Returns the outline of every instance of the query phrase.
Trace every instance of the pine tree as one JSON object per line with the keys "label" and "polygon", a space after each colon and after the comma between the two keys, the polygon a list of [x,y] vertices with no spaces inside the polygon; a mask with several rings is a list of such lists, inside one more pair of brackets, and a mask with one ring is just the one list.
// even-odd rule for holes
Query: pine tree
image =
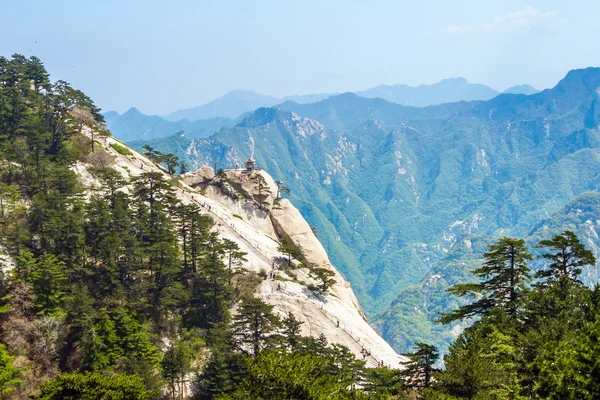
{"label": "pine tree", "polygon": [[175,175],[177,168],[180,164],[179,159],[178,157],[172,154],[165,154],[160,157],[160,162],[165,164],[167,168],[168,173],[171,175]]}
{"label": "pine tree", "polygon": [[265,303],[257,298],[252,297],[248,298],[244,298],[240,303],[232,325],[232,335],[239,349],[244,352],[248,352],[255,359],[263,349],[270,347],[274,344],[276,337],[276,333],[281,324],[279,319],[273,312],[273,306]]}
{"label": "pine tree", "polygon": [[310,270],[310,276],[320,281],[321,285],[320,289],[322,293],[325,293],[332,285],[336,283],[335,276],[335,272],[327,268],[317,267],[312,267]]}
{"label": "pine tree", "polygon": [[252,182],[256,185],[256,188],[258,192],[258,196],[259,206],[262,209],[267,207],[269,203],[265,202],[265,201],[271,193],[269,185],[263,175],[257,172],[252,174],[252,179],[251,177]]}
{"label": "pine tree", "polygon": [[24,250],[18,258],[16,273],[16,277],[22,277],[22,280],[32,285],[35,293],[35,304],[41,314],[51,314],[62,310],[63,303],[66,299],[68,294],[67,285],[68,276],[65,264],[52,254],[45,254],[39,258],[35,258],[31,252]]}
{"label": "pine tree", "polygon": [[227,269],[228,273],[229,281],[229,285],[231,285],[231,280],[233,276],[244,272],[245,270],[240,266],[248,260],[244,257],[248,254],[242,251],[241,251],[237,243],[229,239],[224,238],[223,241],[223,251],[226,258]]}
{"label": "pine tree", "polygon": [[467,296],[477,298],[473,303],[463,306],[458,309],[446,314],[442,314],[440,321],[446,323],[488,313],[494,307],[502,307],[511,315],[516,314],[522,297],[526,289],[525,284],[531,280],[530,271],[526,263],[533,258],[526,248],[523,240],[505,237],[500,239],[494,244],[490,246],[488,251],[484,255],[484,265],[471,271],[474,275],[485,280],[479,283],[456,284],[448,289],[449,293],[459,296]]}
{"label": "pine tree", "polygon": [[298,348],[301,330],[301,325],[304,323],[298,320],[292,312],[288,312],[288,314],[282,321],[282,332],[286,343],[290,351],[294,351]]}
{"label": "pine tree", "polygon": [[204,249],[203,259],[198,266],[198,272],[194,275],[188,309],[184,317],[186,327],[198,327],[204,329],[208,329],[226,322],[228,317],[228,306],[232,296],[232,291],[231,287],[228,283],[229,279],[226,267],[223,262],[222,257],[224,252],[222,242],[220,241],[216,232],[208,232]]}
{"label": "pine tree", "polygon": [[435,346],[420,342],[415,343],[416,350],[413,352],[403,354],[403,356],[407,357],[408,361],[402,364],[405,369],[402,371],[402,375],[406,378],[407,382],[410,386],[416,386],[420,388],[429,388],[431,384],[432,374],[438,370],[434,366],[439,356],[438,350]]}
{"label": "pine tree", "polygon": [[541,278],[547,278],[551,282],[566,279],[575,282],[582,271],[582,267],[588,265],[594,265],[596,260],[592,252],[586,249],[575,234],[571,231],[564,231],[562,234],[554,236],[551,240],[543,240],[539,242],[539,247],[548,249],[550,252],[542,254],[542,257],[550,261],[546,268],[541,270],[536,273],[536,277]]}
{"label": "pine tree", "polygon": [[172,217],[175,213],[177,202],[172,186],[165,180],[160,173],[148,172],[137,177],[133,183],[134,187],[134,214],[137,227],[137,235],[144,257],[145,268],[152,278],[148,283],[151,300],[148,304],[147,312],[157,322],[166,317],[168,312],[178,307],[185,299],[185,294],[181,283],[177,278],[180,272],[178,239],[173,224]]}
{"label": "pine tree", "polygon": [[557,346],[544,346],[542,355],[535,360],[534,368],[539,375],[539,381],[536,387],[536,394],[542,398],[565,399],[594,399],[600,397],[600,319],[592,322],[581,330],[576,340],[561,343]]}
{"label": "pine tree", "polygon": [[461,399],[523,399],[519,395],[520,390],[519,379],[516,361],[517,356],[516,352],[515,339],[491,324],[477,324],[468,329],[453,342],[444,358],[445,369],[436,373],[434,386],[436,391]]}
{"label": "pine tree", "polygon": [[281,198],[281,194],[284,193],[289,195],[290,194],[290,190],[284,185],[283,181],[279,180],[276,180],[275,182],[277,187],[277,191],[275,200],[279,200]]}
{"label": "pine tree", "polygon": [[302,256],[302,252],[300,248],[289,241],[285,238],[282,238],[278,247],[278,251],[288,256],[288,267],[291,267],[292,263],[292,258],[298,259]]}

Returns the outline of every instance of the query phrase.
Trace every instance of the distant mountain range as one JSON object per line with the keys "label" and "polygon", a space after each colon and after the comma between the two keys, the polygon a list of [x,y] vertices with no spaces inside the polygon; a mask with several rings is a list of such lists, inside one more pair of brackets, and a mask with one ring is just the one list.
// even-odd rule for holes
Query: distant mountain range
{"label": "distant mountain range", "polygon": [[[269,107],[288,102],[303,104],[315,103],[333,95],[331,94],[318,94],[296,95],[279,98],[243,90],[234,90],[219,98],[201,106],[177,111],[163,117],[155,115],[146,115],[133,108],[121,115],[114,111],[110,111],[104,114],[108,127],[115,135],[125,142],[144,140],[151,140],[184,131],[186,137],[191,139],[209,136],[223,127],[232,126],[247,114],[261,107]],[[367,98],[379,98],[399,104],[419,107],[459,101],[488,100],[501,93],[481,84],[473,84],[462,78],[444,79],[436,84],[413,87],[405,85],[382,85],[364,91],[356,92],[359,96]],[[505,92],[516,94],[534,94],[538,91],[529,85],[521,85],[510,88]]]}
{"label": "distant mountain range", "polygon": [[356,92],[356,94],[362,97],[373,98],[381,98],[388,101],[403,105],[421,107],[438,104],[461,101],[482,100],[488,100],[501,93],[482,84],[474,84],[470,83],[464,78],[453,78],[451,79],[445,79],[435,84],[429,85],[420,85],[416,87],[412,87],[407,85],[382,85],[363,91]]}
{"label": "distant mountain range", "polygon": [[186,119],[177,121],[169,121],[157,115],[145,115],[135,108],[131,108],[120,116],[116,111],[111,111],[103,114],[107,125],[112,134],[125,142],[140,140],[146,141],[167,136],[182,131],[186,132],[186,135],[191,138],[196,138],[207,137],[226,126],[233,126],[237,121],[233,119],[221,117],[216,117],[207,119],[191,121]]}
{"label": "distant mountain range", "polygon": [[235,118],[246,112],[253,111],[260,107],[271,106],[290,100],[301,104],[319,101],[330,96],[330,94],[316,94],[288,96],[283,98],[277,98],[245,90],[234,90],[221,97],[201,106],[176,111],[164,117],[168,121],[177,121],[182,119],[195,120],[219,117]]}
{"label": "distant mountain range", "polygon": [[[452,336],[451,328],[432,323],[439,311],[447,311],[458,303],[444,291],[448,285],[467,279],[469,269],[476,265],[490,238],[506,235],[522,237],[531,242],[566,228],[575,230],[596,254],[600,253],[600,222],[596,216],[600,202],[600,68],[572,71],[553,88],[528,96],[521,94],[500,94],[490,100],[449,103],[424,107],[404,106],[378,98],[367,98],[348,93],[329,97],[316,103],[303,104],[287,101],[274,108],[260,108],[232,126],[225,127],[209,138],[169,137],[170,147],[196,166],[217,163],[218,167],[230,167],[252,155],[275,179],[282,180],[291,190],[290,198],[317,232],[333,262],[349,280],[368,314],[375,319],[384,336],[400,350],[407,350],[415,340],[444,345]],[[594,268],[583,273],[588,282],[597,282],[599,274]],[[161,151],[162,139],[152,144]]]}
{"label": "distant mountain range", "polygon": [[[482,84],[473,84],[462,78],[445,79],[435,84],[413,87],[406,85],[381,85],[367,90],[355,92],[359,96],[369,98],[381,98],[398,104],[418,107],[459,101],[488,100],[501,93]],[[182,119],[194,120],[218,117],[234,118],[246,112],[253,111],[261,107],[270,107],[287,101],[291,101],[301,104],[314,103],[336,94],[319,94],[297,95],[278,98],[244,90],[234,90],[215,100],[201,106],[176,111],[164,117],[166,120],[175,121]],[[538,91],[527,84],[510,88],[510,93],[534,94]]]}

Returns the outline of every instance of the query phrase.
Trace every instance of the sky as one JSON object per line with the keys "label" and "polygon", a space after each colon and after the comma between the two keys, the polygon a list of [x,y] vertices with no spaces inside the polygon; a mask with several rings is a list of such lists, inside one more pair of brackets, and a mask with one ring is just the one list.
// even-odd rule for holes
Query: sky
{"label": "sky", "polygon": [[600,65],[600,55],[595,44],[600,36],[600,2],[596,0],[534,0],[530,1],[414,0],[301,0],[172,0],[168,1],[134,0],[71,1],[67,0],[0,0],[0,55],[9,56],[14,53],[37,56],[44,62],[53,79],[64,79],[91,97],[102,109],[123,112],[134,106],[144,113],[164,115],[176,110],[204,104],[234,89],[244,89],[279,97],[298,94],[356,91],[383,84],[431,84],[445,78],[462,76],[475,83],[483,83],[499,91],[524,82],[540,89],[552,87],[571,69]]}

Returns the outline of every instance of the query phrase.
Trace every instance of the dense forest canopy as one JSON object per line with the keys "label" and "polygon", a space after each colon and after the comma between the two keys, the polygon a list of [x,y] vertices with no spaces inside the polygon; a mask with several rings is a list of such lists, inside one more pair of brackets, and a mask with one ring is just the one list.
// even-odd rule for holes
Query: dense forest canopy
{"label": "dense forest canopy", "polygon": [[[0,399],[22,398],[53,399],[147,399],[170,398],[223,399],[386,399],[419,398],[442,399],[599,398],[600,289],[584,287],[579,278],[583,266],[596,263],[593,254],[570,232],[540,241],[547,267],[533,276],[528,266],[532,256],[521,239],[501,238],[484,253],[484,263],[473,271],[478,283],[456,284],[449,292],[469,299],[464,306],[440,317],[441,323],[466,320],[471,323],[454,342],[441,363],[435,346],[419,342],[402,369],[368,368],[344,346],[329,344],[325,338],[301,337],[301,324],[293,314],[278,317],[271,306],[252,296],[261,276],[243,270],[244,254],[231,240],[222,240],[211,228],[214,222],[196,206],[181,203],[174,192],[175,177],[167,181],[161,173],[147,172],[130,180],[110,167],[110,157],[97,137],[107,135],[100,112],[91,99],[64,81],[52,82],[39,58],[16,55],[0,59],[0,247]],[[75,163],[84,163],[102,186],[96,190],[85,189],[74,170]],[[297,249],[281,243],[290,258]]]}

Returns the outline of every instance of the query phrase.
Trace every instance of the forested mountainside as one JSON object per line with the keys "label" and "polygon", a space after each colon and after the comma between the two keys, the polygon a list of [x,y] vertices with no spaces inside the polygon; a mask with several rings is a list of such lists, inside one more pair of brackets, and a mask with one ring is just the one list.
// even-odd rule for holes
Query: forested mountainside
{"label": "forested mountainside", "polygon": [[[530,96],[502,94],[489,101],[460,102],[422,108],[405,107],[378,99],[365,99],[352,94],[344,94],[311,104],[284,103],[277,108],[261,108],[233,127],[223,129],[208,139],[192,141],[184,153],[197,164],[215,164],[224,168],[238,164],[251,155],[277,179],[283,181],[291,190],[290,198],[314,227],[334,263],[350,281],[369,316],[376,316],[385,338],[404,351],[419,339],[447,343],[452,336],[448,329],[443,336],[433,323],[438,311],[452,306],[443,289],[467,274],[469,262],[462,259],[461,243],[476,242],[480,236],[492,239],[503,235],[534,236],[546,220],[561,219],[568,204],[587,192],[597,192],[600,184],[599,174],[600,68],[572,71],[553,88]],[[596,251],[599,245],[597,217],[572,227]],[[390,305],[404,304],[403,298],[410,298],[411,315],[407,316],[404,309],[387,309]],[[585,271],[587,282],[597,280],[596,269]],[[560,222],[548,225],[549,233],[558,233]]]}

